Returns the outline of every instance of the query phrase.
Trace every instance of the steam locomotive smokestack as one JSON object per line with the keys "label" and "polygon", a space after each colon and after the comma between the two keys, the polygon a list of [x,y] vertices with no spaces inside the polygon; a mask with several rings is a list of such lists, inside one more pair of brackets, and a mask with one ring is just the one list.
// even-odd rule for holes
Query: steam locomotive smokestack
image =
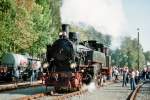
{"label": "steam locomotive smokestack", "polygon": [[68,36],[69,32],[69,24],[62,24],[62,32],[66,32]]}

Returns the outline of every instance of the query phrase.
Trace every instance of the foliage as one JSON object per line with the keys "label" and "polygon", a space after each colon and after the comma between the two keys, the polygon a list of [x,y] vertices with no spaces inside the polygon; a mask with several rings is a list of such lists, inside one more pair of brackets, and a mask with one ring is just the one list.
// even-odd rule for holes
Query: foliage
{"label": "foliage", "polygon": [[149,61],[150,63],[150,51],[146,51],[148,52],[144,52],[145,59],[146,61],[146,66]]}
{"label": "foliage", "polygon": [[38,55],[38,54],[42,53],[42,49],[46,47],[46,45],[53,42],[57,37],[57,35],[60,30],[61,19],[60,18],[60,13],[59,9],[61,5],[61,0],[1,0],[0,3],[0,58],[1,56],[1,55],[7,52],[14,52],[16,53],[27,52],[34,55]]}
{"label": "foliage", "polygon": [[[136,68],[137,70],[138,66],[138,41],[136,39],[132,39],[129,37],[125,37],[121,44],[120,49],[119,49],[112,51],[112,61],[113,65],[117,65],[121,67],[126,66],[128,66],[130,68]],[[145,58],[143,52],[143,50],[141,45],[139,45],[139,60],[140,68],[142,68],[142,67],[145,63]]]}

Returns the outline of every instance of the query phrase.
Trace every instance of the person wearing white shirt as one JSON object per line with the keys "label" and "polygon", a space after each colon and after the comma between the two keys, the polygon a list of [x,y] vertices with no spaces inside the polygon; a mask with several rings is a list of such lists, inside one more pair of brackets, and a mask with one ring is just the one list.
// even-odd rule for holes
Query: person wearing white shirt
{"label": "person wearing white shirt", "polygon": [[115,80],[118,80],[118,77],[119,73],[117,69],[114,70]]}
{"label": "person wearing white shirt", "polygon": [[135,80],[136,86],[138,84],[139,80],[139,71],[137,69],[135,73],[136,74],[135,76]]}
{"label": "person wearing white shirt", "polygon": [[130,75],[130,82],[131,90],[135,90],[135,75],[136,75],[134,70],[132,68]]}

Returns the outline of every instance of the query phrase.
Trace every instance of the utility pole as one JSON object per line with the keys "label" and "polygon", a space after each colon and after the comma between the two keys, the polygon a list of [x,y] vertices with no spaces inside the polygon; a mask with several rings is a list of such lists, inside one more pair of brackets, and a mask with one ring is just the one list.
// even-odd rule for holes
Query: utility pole
{"label": "utility pole", "polygon": [[138,38],[137,36],[138,40],[138,71],[140,66],[139,65],[140,62],[139,59],[139,48],[140,50],[139,43],[139,30],[141,29],[137,28],[138,34]]}

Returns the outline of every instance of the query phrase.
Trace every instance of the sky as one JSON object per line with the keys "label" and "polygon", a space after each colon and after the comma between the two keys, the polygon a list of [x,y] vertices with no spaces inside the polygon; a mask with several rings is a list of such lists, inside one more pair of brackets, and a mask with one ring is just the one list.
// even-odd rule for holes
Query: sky
{"label": "sky", "polygon": [[140,28],[140,32],[139,30],[140,36],[140,43],[142,44],[144,51],[150,51],[150,44],[149,46],[150,38],[150,0],[123,0],[123,6],[125,15],[127,20],[128,26],[126,30],[126,34],[128,34],[135,38],[137,37],[137,30],[135,29]]}
{"label": "sky", "polygon": [[121,41],[123,36],[130,36],[134,38],[138,37],[137,36],[137,28],[140,28],[140,43],[142,44],[144,51],[146,51],[150,50],[150,45],[148,44],[150,35],[149,33],[150,19],[149,21],[150,15],[150,0],[63,0],[63,4],[61,8],[61,15],[62,23],[73,23],[77,24],[81,22],[86,24],[91,25],[96,29],[104,34],[108,34],[112,36],[112,42],[113,48],[119,47]]}

